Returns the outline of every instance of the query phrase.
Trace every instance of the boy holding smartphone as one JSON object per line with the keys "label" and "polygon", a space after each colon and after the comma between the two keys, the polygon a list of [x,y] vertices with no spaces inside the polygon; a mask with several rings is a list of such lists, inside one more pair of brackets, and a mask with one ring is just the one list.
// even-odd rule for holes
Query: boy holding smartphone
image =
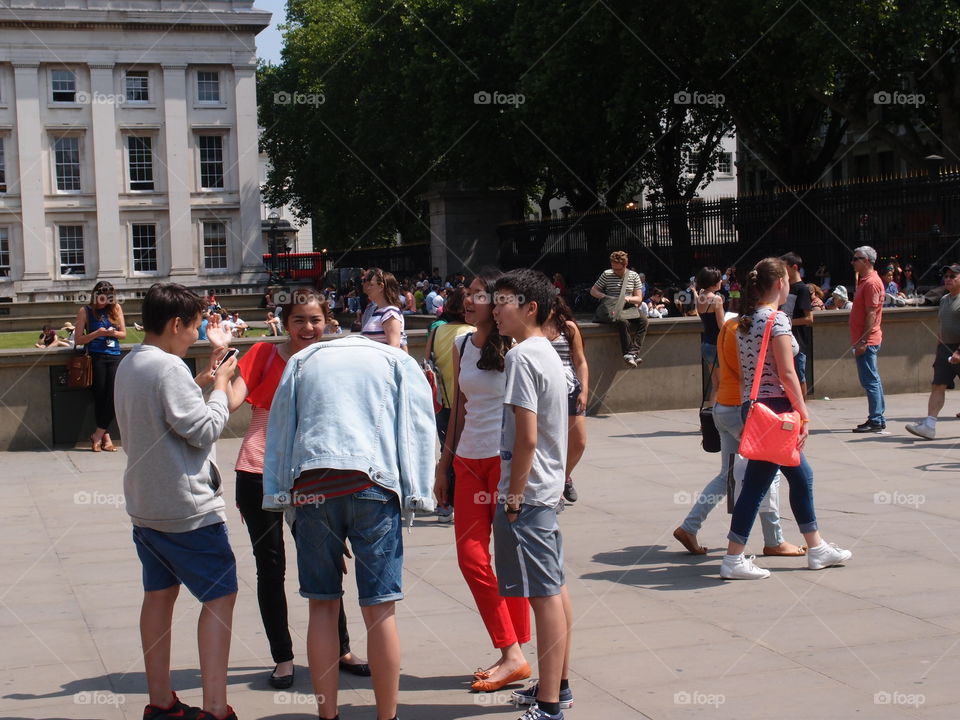
{"label": "boy holding smartphone", "polygon": [[[235,355],[228,356],[225,347],[214,347],[208,367],[195,380],[182,359],[198,338],[203,300],[186,288],[173,283],[152,285],[141,305],[145,339],[122,360],[117,371],[115,390],[117,417],[128,461],[124,476],[125,505],[133,524],[133,540],[143,567],[144,598],[139,621],[149,697],[143,720],[174,718],[206,720],[237,720],[225,697],[233,609],[237,590],[235,559],[227,535],[220,474],[215,463],[215,443],[229,418],[227,387],[236,367]],[[198,626],[199,654],[203,692],[203,709],[191,707],[179,701],[170,683],[171,619],[181,583],[202,603]],[[200,386],[214,383],[214,389],[205,402]]]}

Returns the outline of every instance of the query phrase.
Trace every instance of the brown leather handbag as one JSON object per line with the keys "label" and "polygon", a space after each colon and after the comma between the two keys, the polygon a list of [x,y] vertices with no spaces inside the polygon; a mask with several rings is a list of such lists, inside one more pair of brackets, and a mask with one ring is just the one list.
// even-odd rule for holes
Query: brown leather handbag
{"label": "brown leather handbag", "polygon": [[68,362],[67,386],[70,388],[88,388],[92,386],[93,380],[93,366],[92,359],[88,352],[84,351],[75,353]]}

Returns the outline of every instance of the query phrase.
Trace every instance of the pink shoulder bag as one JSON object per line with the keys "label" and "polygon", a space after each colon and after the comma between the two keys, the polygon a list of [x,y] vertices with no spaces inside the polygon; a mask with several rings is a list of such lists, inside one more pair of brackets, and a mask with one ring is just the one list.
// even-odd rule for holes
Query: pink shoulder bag
{"label": "pink shoulder bag", "polygon": [[768,462],[783,466],[798,466],[800,462],[799,437],[802,426],[801,414],[794,410],[778,414],[764,404],[757,401],[766,353],[776,315],[775,310],[767,321],[759,353],[749,401],[750,405],[741,436],[739,454],[748,459]]}

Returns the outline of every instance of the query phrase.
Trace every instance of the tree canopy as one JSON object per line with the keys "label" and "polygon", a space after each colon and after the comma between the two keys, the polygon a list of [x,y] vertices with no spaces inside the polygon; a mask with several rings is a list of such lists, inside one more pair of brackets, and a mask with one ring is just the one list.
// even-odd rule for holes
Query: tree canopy
{"label": "tree canopy", "polygon": [[[857,137],[889,148],[914,167],[932,152],[960,161],[960,8],[946,0],[857,0],[840,4],[832,0],[704,0],[680,3],[615,0],[289,0],[282,63],[259,68],[261,140],[273,166],[265,189],[268,203],[292,203],[300,214],[312,217],[327,246],[368,245],[427,237],[426,220],[418,196],[436,182],[454,182],[473,187],[514,187],[545,210],[551,198],[565,198],[574,211],[621,206],[644,187],[651,201],[682,205],[692,200],[714,173],[720,140],[734,128],[743,145],[783,186],[820,182]],[[682,212],[670,232],[682,245],[685,222]]]}

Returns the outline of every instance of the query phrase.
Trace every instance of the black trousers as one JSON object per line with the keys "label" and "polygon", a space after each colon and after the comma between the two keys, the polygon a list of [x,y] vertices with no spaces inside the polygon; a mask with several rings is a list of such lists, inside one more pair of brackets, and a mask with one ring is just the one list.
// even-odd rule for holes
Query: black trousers
{"label": "black trousers", "polygon": [[616,322],[620,337],[621,349],[623,354],[630,353],[639,356],[646,335],[648,324],[648,318],[642,314],[639,318],[631,319],[621,319]]}
{"label": "black trousers", "polygon": [[[257,595],[262,620],[268,640],[273,661],[277,663],[293,660],[292,640],[289,632],[287,603],[284,586],[285,572],[285,554],[283,534],[283,513],[262,510],[263,488],[262,475],[237,470],[237,505],[250,535],[257,571]],[[350,644],[344,607],[341,599],[339,617],[340,656],[350,653]]]}
{"label": "black trousers", "polygon": [[95,415],[96,428],[108,429],[115,417],[114,396],[114,388],[116,372],[121,359],[119,355],[111,355],[104,353],[94,352],[90,354],[92,362],[92,371],[93,380],[92,389],[94,397]]}

